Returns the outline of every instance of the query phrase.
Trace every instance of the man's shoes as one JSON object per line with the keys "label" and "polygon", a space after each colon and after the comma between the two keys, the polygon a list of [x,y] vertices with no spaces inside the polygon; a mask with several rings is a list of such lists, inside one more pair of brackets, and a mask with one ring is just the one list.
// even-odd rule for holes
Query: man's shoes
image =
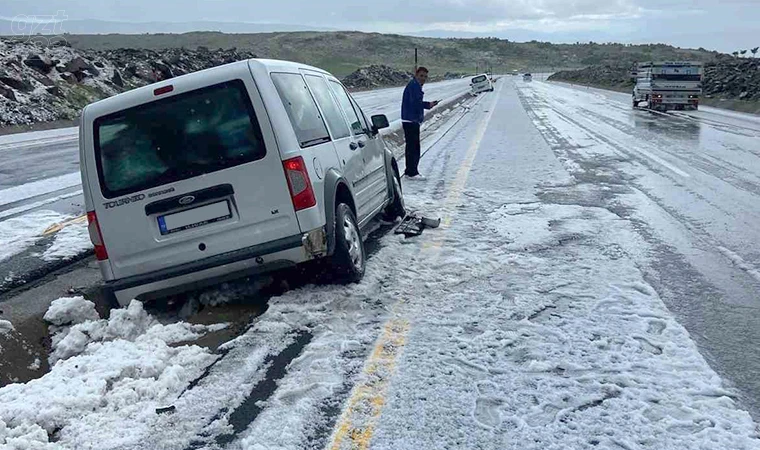
{"label": "man's shoes", "polygon": [[418,173],[419,174],[413,175],[415,176],[409,175],[407,174],[406,178],[409,180],[414,181],[424,181],[427,179],[424,176]]}

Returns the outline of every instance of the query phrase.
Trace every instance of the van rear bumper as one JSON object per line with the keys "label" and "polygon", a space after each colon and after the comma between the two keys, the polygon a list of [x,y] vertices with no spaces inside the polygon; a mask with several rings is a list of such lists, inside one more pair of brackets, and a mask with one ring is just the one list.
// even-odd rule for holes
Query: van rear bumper
{"label": "van rear bumper", "polygon": [[125,306],[133,299],[148,300],[213,285],[245,276],[269,272],[294,266],[320,255],[309,244],[313,239],[314,233],[319,234],[322,229],[302,235],[297,235],[258,245],[241,249],[158,271],[106,282],[106,287],[113,292],[120,305]]}

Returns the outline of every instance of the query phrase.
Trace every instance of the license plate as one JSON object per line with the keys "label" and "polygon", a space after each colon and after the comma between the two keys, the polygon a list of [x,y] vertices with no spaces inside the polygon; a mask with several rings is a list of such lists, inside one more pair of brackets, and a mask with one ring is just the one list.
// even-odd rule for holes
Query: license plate
{"label": "license plate", "polygon": [[225,201],[215,203],[192,209],[173,214],[164,215],[157,218],[160,234],[165,235],[196,228],[209,224],[218,222],[232,218],[229,202]]}

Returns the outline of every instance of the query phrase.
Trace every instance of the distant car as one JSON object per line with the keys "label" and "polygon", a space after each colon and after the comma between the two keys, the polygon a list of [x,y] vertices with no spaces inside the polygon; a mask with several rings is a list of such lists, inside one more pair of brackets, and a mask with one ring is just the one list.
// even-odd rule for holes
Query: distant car
{"label": "distant car", "polygon": [[252,59],[189,74],[137,89],[91,104],[84,109],[80,128],[81,171],[90,235],[107,289],[122,306],[135,298],[147,300],[217,283],[221,281],[289,267],[316,259],[327,260],[334,278],[349,282],[361,280],[365,270],[364,231],[376,215],[383,213],[394,218],[405,214],[400,179],[395,159],[378,132],[389,125],[385,115],[366,116],[341,83],[331,74],[313,67],[290,62]]}
{"label": "distant car", "polygon": [[491,80],[487,74],[482,74],[475,77],[471,79],[471,90],[473,94],[477,94],[483,92],[490,91],[494,90],[493,84]]}
{"label": "distant car", "polygon": [[532,75],[529,73],[527,73],[523,75],[523,80],[527,82],[528,82],[532,81]]}

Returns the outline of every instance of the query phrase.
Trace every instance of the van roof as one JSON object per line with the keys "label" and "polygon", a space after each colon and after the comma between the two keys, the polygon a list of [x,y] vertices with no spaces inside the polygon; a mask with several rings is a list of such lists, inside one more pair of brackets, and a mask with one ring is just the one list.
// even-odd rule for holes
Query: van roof
{"label": "van roof", "polygon": [[133,103],[137,99],[153,98],[153,90],[162,86],[203,77],[210,75],[219,74],[249,64],[267,72],[286,71],[297,71],[302,69],[314,71],[329,75],[329,73],[321,69],[304,64],[294,62],[268,59],[249,59],[234,62],[160,81],[121,93],[93,103],[86,107],[89,112],[98,116],[123,109],[123,105]]}

